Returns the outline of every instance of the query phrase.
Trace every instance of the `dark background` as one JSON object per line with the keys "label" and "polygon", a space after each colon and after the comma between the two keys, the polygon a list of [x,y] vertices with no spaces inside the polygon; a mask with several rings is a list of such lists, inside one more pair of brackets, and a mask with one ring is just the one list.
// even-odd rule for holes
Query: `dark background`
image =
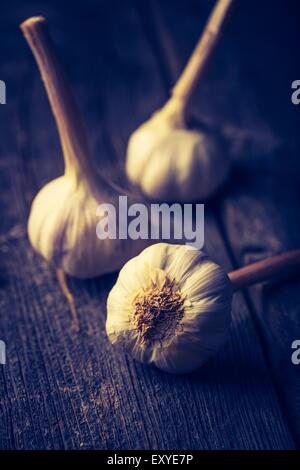
{"label": "dark background", "polygon": [[[137,363],[114,350],[109,344],[104,331],[106,297],[116,278],[115,274],[84,282],[68,280],[77,304],[78,328],[74,329],[68,305],[58,286],[54,271],[30,248],[26,233],[26,223],[32,198],[41,186],[63,172],[63,159],[52,115],[35,63],[18,27],[21,21],[32,15],[44,15],[48,20],[52,35],[86,121],[92,154],[102,172],[117,180],[120,174],[112,169],[122,166],[129,134],[163,103],[199,36],[214,2],[210,0],[143,0],[64,2],[12,1],[1,2],[0,29],[0,77],[7,85],[7,104],[0,107],[0,215],[0,338],[7,343],[7,365],[0,367],[0,449],[7,449],[283,449],[298,448],[300,441],[300,368],[291,364],[291,342],[300,338],[300,308],[299,277],[270,282],[235,295],[231,336],[225,348],[202,369],[187,376],[175,377]],[[291,103],[291,82],[300,78],[299,43],[299,2],[295,0],[269,1],[238,0],[226,31],[191,109],[189,122],[194,126],[205,124],[224,135],[234,166],[231,178],[223,189],[206,207],[206,249],[213,258],[228,270],[282,251],[300,247],[300,167],[299,108]]]}

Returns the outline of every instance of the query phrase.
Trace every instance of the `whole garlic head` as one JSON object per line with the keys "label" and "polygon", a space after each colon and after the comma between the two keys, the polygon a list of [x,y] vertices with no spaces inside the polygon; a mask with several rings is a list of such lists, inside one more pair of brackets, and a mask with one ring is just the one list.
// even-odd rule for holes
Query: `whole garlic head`
{"label": "whole garlic head", "polygon": [[154,364],[160,369],[172,373],[185,373],[196,369],[221,348],[228,335],[231,319],[232,288],[228,277],[221,267],[209,260],[205,253],[186,246],[160,243],[147,248],[137,256],[126,263],[108,297],[106,331],[111,342],[133,356],[136,360],[148,364]]}
{"label": "whole garlic head", "polygon": [[126,172],[129,179],[133,184],[139,186],[143,193],[152,199],[157,200],[185,202],[195,200],[205,200],[213,195],[226,179],[230,168],[230,162],[222,146],[217,137],[204,132],[189,130],[185,126],[179,103],[175,99],[171,99],[166,106],[138,128],[130,138],[127,151]]}
{"label": "whole garlic head", "polygon": [[45,259],[68,274],[81,278],[88,278],[117,270],[129,259],[141,251],[150,242],[141,240],[98,238],[96,232],[98,220],[97,215],[97,207],[103,203],[117,207],[119,193],[98,174],[90,157],[85,131],[78,108],[54,51],[53,45],[43,17],[33,17],[22,23],[21,28],[31,48],[39,67],[57,125],[64,157],[65,167],[64,175],[52,181],[40,190],[33,201],[28,222],[28,233],[31,244]]}
{"label": "whole garlic head", "polygon": [[198,42],[185,67],[172,90],[172,95],[164,107],[147,122],[137,129],[130,138],[128,147],[126,169],[128,178],[135,184],[149,197],[156,200],[184,202],[194,200],[204,200],[212,196],[215,191],[223,184],[229,171],[230,163],[220,143],[213,136],[203,133],[187,130],[184,120],[184,115],[188,105],[210,60],[229,12],[234,2],[233,0],[217,0],[201,37]]}

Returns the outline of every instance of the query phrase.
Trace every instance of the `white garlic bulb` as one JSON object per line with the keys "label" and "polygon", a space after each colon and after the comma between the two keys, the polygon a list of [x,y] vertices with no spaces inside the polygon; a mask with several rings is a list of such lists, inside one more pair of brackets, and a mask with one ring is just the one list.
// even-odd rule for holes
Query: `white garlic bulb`
{"label": "white garlic bulb", "polygon": [[213,195],[226,179],[230,168],[230,161],[217,137],[207,133],[187,129],[181,114],[177,109],[176,100],[171,100],[163,109],[159,111],[148,121],[140,126],[132,135],[129,140],[126,163],[126,172],[129,179],[133,184],[139,186],[143,193],[152,199],[157,200],[186,202],[193,200],[205,200]]}
{"label": "white garlic bulb", "polygon": [[148,197],[157,200],[185,202],[192,200],[204,200],[212,196],[227,178],[231,163],[217,137],[207,133],[188,130],[186,126],[184,117],[189,103],[216,45],[225,20],[234,0],[219,0],[214,8],[203,33],[188,63],[172,91],[172,96],[164,107],[133,133],[129,140],[126,165],[127,176],[132,183],[138,186]]}
{"label": "white garlic bulb", "polygon": [[[107,192],[106,197],[104,191],[92,190],[91,182],[86,180],[86,176],[82,177],[78,185],[73,176],[67,174],[52,181],[41,189],[33,201],[28,222],[28,233],[31,244],[45,259],[68,274],[78,278],[89,278],[118,270],[126,261],[137,254],[148,244],[143,240],[97,239],[96,228],[97,223],[96,212],[98,205],[104,201],[115,205],[113,196]],[[97,179],[97,185],[101,186],[101,180]]]}
{"label": "white garlic bulb", "polygon": [[137,254],[149,243],[143,240],[117,239],[99,239],[96,234],[96,230],[98,219],[96,213],[97,207],[102,203],[112,204],[116,207],[119,194],[104,181],[97,173],[90,158],[85,132],[81,121],[81,117],[74,100],[53,50],[52,42],[46,28],[46,23],[43,17],[36,17],[26,21],[20,26],[33,52],[39,67],[47,92],[58,129],[62,146],[65,164],[65,174],[51,182],[41,189],[33,201],[28,223],[28,233],[31,244],[44,258],[65,272],[76,277],[85,278],[92,277],[117,270],[129,259]]}
{"label": "white garlic bulb", "polygon": [[232,288],[228,277],[221,267],[209,260],[205,253],[183,245],[175,245],[160,243],[147,248],[137,256],[126,263],[108,297],[106,331],[111,342],[133,356],[137,361],[155,365],[162,370],[173,373],[185,373],[196,369],[221,348],[228,335],[231,319]]}

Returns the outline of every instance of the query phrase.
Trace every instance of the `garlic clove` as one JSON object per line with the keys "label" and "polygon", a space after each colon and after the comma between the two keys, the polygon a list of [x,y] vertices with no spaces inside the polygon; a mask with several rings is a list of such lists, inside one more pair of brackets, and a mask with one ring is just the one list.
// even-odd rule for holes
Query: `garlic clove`
{"label": "garlic clove", "polygon": [[173,373],[182,373],[189,372],[197,368],[217,352],[226,340],[230,328],[231,314],[232,288],[226,273],[203,253],[186,246],[160,243],[147,248],[139,255],[126,263],[108,297],[106,331],[111,342],[132,355],[137,360],[144,363],[156,365],[160,369]]}

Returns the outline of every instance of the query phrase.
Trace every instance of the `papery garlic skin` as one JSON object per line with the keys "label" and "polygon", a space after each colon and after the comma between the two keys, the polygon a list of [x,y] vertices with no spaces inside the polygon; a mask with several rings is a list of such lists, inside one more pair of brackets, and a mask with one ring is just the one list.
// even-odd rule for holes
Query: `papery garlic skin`
{"label": "papery garlic skin", "polygon": [[[111,342],[133,356],[136,360],[148,364],[152,364],[165,371],[177,374],[191,372],[199,367],[221,348],[228,336],[231,319],[232,288],[228,277],[221,267],[210,260],[204,252],[195,250],[187,246],[159,243],[145,249],[139,255],[127,262],[120,272],[119,276],[108,297],[106,331]],[[172,333],[164,338],[143,341],[140,332],[134,327],[133,313],[137,296],[156,287],[163,287],[167,279],[173,281],[177,292],[181,295],[183,302],[183,313],[176,326],[172,325]]]}
{"label": "papery garlic skin", "polygon": [[148,121],[140,126],[131,136],[128,145],[126,165],[126,172],[129,179],[133,184],[139,186],[143,193],[152,199],[169,202],[171,201],[186,202],[194,200],[205,200],[211,197],[225,181],[230,169],[230,162],[217,138],[206,133],[186,129],[182,119],[178,119],[174,110],[174,116],[170,116],[170,111],[163,108]]}

